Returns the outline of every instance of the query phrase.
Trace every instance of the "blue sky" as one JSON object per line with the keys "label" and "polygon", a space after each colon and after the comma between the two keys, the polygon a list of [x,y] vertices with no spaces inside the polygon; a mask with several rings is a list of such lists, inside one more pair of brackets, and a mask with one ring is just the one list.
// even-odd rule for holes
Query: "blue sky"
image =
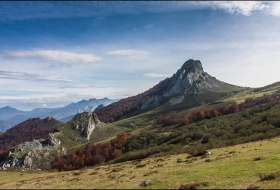
{"label": "blue sky", "polygon": [[260,87],[280,80],[279,70],[280,44],[280,2],[242,1],[225,2],[221,1],[213,2],[183,2],[179,1],[131,2],[127,1],[105,2],[86,1],[80,2],[69,1],[55,2],[23,2],[19,2],[0,2],[0,107],[9,105],[18,109],[29,110],[39,107],[49,108],[62,106],[85,99],[107,97],[112,99],[125,97],[138,94],[152,87],[165,78],[170,77],[189,59],[200,60],[206,72],[220,80],[236,85],[254,87]]}

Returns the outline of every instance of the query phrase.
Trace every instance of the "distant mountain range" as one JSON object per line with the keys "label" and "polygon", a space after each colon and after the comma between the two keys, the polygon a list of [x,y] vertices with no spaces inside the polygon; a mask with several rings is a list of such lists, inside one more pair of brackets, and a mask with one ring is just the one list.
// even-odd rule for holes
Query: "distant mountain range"
{"label": "distant mountain range", "polygon": [[22,111],[8,106],[1,108],[0,109],[0,131],[5,131],[10,128],[30,118],[38,117],[43,118],[50,116],[52,116],[57,119],[63,122],[66,122],[72,119],[76,114],[84,112],[92,112],[100,105],[108,105],[116,101],[117,100],[107,99],[109,98],[98,99],[92,98],[94,99],[84,100],[80,101],[76,103],[72,103],[64,107],[60,108],[37,108],[30,111]]}

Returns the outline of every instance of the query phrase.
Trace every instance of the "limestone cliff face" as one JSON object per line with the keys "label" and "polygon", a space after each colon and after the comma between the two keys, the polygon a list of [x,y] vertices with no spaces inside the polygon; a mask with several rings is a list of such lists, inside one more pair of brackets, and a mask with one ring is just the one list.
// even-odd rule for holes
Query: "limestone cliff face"
{"label": "limestone cliff face", "polygon": [[100,127],[100,122],[97,117],[95,113],[89,112],[85,112],[80,114],[79,114],[73,118],[74,124],[74,129],[78,131],[81,135],[83,137],[89,140],[90,137],[93,131],[96,127]]}
{"label": "limestone cliff face", "polygon": [[[200,61],[196,61],[191,59],[187,61],[186,61],[180,69],[170,78],[168,83],[162,93],[151,97],[141,105],[141,110],[149,108],[154,107],[160,104],[161,101],[165,99],[181,93],[183,93],[188,89],[195,85],[199,85],[203,83],[206,83],[205,78],[209,77],[208,74],[203,71],[203,68]],[[182,102],[182,97],[180,99]],[[176,101],[179,102],[181,101]]]}

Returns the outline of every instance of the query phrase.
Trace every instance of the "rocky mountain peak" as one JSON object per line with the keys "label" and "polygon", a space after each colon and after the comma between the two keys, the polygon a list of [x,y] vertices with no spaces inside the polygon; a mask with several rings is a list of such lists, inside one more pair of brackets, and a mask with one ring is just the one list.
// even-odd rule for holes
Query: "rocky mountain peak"
{"label": "rocky mountain peak", "polygon": [[187,61],[186,61],[178,71],[172,76],[165,93],[163,95],[164,97],[168,97],[183,91],[184,90],[190,87],[194,84],[194,82],[201,78],[203,80],[205,80],[203,75],[204,73],[203,68],[201,62],[197,60],[197,61],[191,59]]}
{"label": "rocky mountain peak", "polygon": [[177,72],[180,71],[184,70],[189,71],[195,72],[196,71],[203,72],[203,68],[201,62],[198,60],[189,59],[189,60],[185,62],[182,66]]}

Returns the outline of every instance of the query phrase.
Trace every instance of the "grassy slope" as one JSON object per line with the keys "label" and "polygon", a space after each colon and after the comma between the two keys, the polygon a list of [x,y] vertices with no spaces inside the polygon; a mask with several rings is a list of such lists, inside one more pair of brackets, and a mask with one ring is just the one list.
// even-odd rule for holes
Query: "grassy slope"
{"label": "grassy slope", "polygon": [[[279,159],[280,151],[278,147],[280,142],[280,138],[275,138],[271,140],[265,140],[257,142],[242,144],[234,146],[209,150],[214,153],[207,158],[192,160],[192,158],[186,159],[187,154],[182,154],[171,156],[160,157],[164,160],[160,162],[159,158],[149,158],[142,160],[141,164],[147,164],[142,168],[138,168],[131,162],[101,166],[89,167],[79,171],[64,172],[58,173],[30,172],[16,172],[0,171],[1,178],[0,188],[74,188],[78,189],[85,188],[128,188],[132,189],[143,188],[140,183],[149,178],[152,182],[148,188],[169,188],[176,189],[182,184],[193,182],[208,182],[209,186],[199,188],[241,188],[245,189],[250,185],[258,186],[263,189],[280,188],[280,177],[269,181],[260,181],[259,175],[279,171],[280,165]],[[181,158],[183,162],[177,163],[177,158]],[[258,157],[262,158],[257,161],[253,160]],[[208,158],[211,162],[205,162]],[[116,172],[112,169],[121,170]],[[189,159],[189,163],[184,161]],[[143,174],[151,174],[146,176]]]}
{"label": "grassy slope", "polygon": [[[87,139],[83,138],[79,133],[71,128],[71,123],[66,123],[65,125],[59,128],[60,132],[59,136],[58,137],[62,142],[62,144],[65,148],[69,148],[73,149],[84,146],[88,143]],[[93,131],[91,136],[89,142],[97,142],[102,141],[105,139],[109,140],[110,139],[114,137],[119,133],[123,130],[122,129],[111,124],[107,124],[103,123],[101,124],[102,128],[97,128]]]}

